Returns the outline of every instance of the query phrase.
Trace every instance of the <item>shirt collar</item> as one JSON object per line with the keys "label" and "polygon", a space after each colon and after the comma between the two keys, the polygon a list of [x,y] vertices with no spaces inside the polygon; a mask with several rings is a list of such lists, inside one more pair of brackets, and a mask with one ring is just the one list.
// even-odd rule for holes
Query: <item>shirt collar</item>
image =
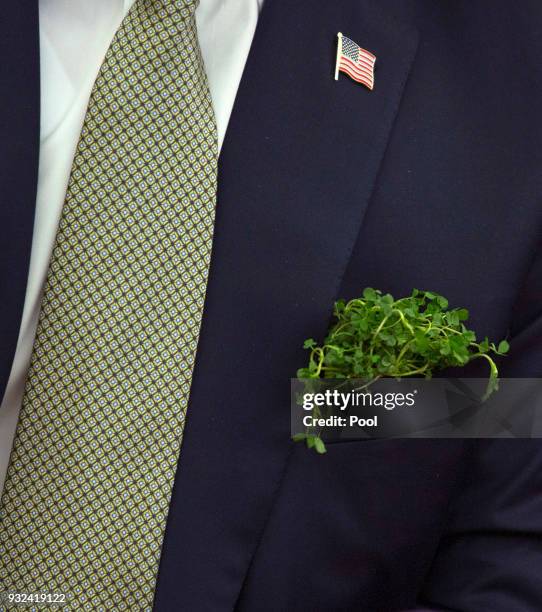
{"label": "shirt collar", "polygon": [[134,3],[136,1],[134,0],[123,0],[123,6],[124,12],[126,15]]}

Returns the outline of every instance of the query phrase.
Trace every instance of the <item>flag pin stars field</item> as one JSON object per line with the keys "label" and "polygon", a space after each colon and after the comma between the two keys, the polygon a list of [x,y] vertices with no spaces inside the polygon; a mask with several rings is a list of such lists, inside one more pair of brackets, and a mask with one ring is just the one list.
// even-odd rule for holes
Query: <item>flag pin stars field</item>
{"label": "flag pin stars field", "polygon": [[335,71],[335,80],[339,79],[339,72],[343,72],[349,76],[355,81],[364,85],[372,91],[374,87],[374,68],[376,56],[370,52],[362,48],[356,43],[339,32],[338,37],[337,55]]}

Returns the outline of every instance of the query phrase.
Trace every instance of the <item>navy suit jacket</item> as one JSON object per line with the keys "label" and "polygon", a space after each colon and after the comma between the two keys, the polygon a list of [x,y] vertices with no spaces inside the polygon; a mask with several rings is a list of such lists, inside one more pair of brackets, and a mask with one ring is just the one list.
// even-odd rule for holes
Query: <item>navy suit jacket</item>
{"label": "navy suit jacket", "polygon": [[[307,358],[301,347],[305,337],[325,334],[334,299],[355,297],[367,285],[404,296],[415,287],[437,291],[470,310],[472,327],[482,336],[512,338],[512,352],[501,365],[505,376],[541,376],[542,370],[542,9],[539,0],[455,0],[265,0],[221,155],[214,253],[186,429],[166,531],[155,599],[156,611],[387,611],[423,607],[471,612],[518,612],[542,610],[542,447],[540,441],[382,440],[332,444],[323,457],[289,441],[289,379]],[[21,319],[33,227],[39,147],[39,62],[37,0],[21,0],[3,5],[0,22],[0,396],[8,378]],[[375,89],[371,92],[345,76],[333,81],[337,31],[344,33],[377,56]]]}

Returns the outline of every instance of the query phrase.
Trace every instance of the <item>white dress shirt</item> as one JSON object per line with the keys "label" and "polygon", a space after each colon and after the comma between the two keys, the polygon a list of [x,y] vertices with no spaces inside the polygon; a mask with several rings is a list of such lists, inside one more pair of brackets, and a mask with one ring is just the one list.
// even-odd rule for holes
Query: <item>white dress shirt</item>
{"label": "white dress shirt", "polygon": [[[42,292],[68,183],[71,167],[92,87],[107,49],[116,31],[135,0],[39,0],[41,71],[41,121],[38,182],[34,230],[29,275],[21,326],[15,357],[0,411],[0,492],[2,488],[20,408],[38,320]],[[223,140],[241,77],[251,44],[263,0],[201,0],[196,12],[196,22],[216,117],[220,148]]]}

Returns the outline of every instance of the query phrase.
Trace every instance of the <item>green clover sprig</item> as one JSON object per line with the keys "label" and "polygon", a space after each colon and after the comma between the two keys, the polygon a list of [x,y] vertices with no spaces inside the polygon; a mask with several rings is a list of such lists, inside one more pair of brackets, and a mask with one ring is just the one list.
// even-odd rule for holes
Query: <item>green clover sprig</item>
{"label": "green clover sprig", "polygon": [[[483,359],[489,364],[489,380],[483,400],[487,399],[498,387],[498,369],[493,356],[506,354],[510,347],[505,339],[497,345],[486,338],[478,343],[475,332],[465,326],[469,313],[465,308],[448,309],[448,300],[442,296],[432,292],[415,289],[410,296],[395,300],[392,295],[367,287],[362,297],[348,301],[340,300],[335,303],[334,310],[335,321],[321,346],[312,338],[305,340],[304,346],[310,353],[308,366],[297,371],[298,378],[306,379],[323,378],[337,379],[352,378],[366,381],[364,387],[383,377],[402,378],[416,376],[430,378],[437,372],[446,368],[463,366],[476,359]],[[325,453],[325,445],[312,434],[298,434],[296,440],[306,440],[308,445]]]}

